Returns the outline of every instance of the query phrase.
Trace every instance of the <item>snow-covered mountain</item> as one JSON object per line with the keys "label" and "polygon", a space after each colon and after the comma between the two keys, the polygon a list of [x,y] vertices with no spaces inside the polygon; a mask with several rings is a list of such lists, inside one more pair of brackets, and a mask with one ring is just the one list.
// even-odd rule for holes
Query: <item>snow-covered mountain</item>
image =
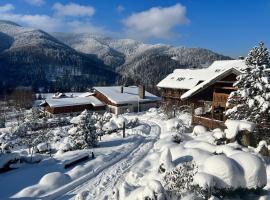
{"label": "snow-covered mountain", "polygon": [[[117,78],[118,82],[129,84],[144,84],[151,88],[155,86],[159,81],[176,68],[204,67],[210,65],[214,60],[231,59],[205,49],[197,48],[175,47],[169,45],[159,44],[147,44],[131,39],[114,39],[103,36],[85,33],[53,33],[49,34],[41,30],[23,27],[12,22],[6,21],[0,21],[0,77],[2,81],[0,84],[0,89],[3,84],[13,87],[19,85],[31,85],[37,88],[43,87],[49,90],[84,90],[87,86],[103,84],[113,84]],[[116,77],[120,74],[120,80]]]}
{"label": "snow-covered mountain", "polygon": [[206,49],[198,48],[174,47],[169,45],[159,44],[152,45],[143,43],[132,39],[116,39],[90,34],[72,34],[54,33],[53,35],[61,41],[79,51],[85,53],[96,54],[98,58],[102,59],[106,64],[111,66],[122,75],[121,81],[127,84],[137,84],[142,83],[148,86],[152,87],[169,73],[173,71],[176,68],[188,68],[195,67],[199,68],[208,66],[215,60],[230,59],[229,57],[223,56]]}
{"label": "snow-covered mountain", "polygon": [[0,77],[7,86],[11,87],[19,85],[31,85],[36,88],[45,87],[47,90],[51,88],[65,90],[71,89],[78,90],[99,83],[113,83],[117,75],[105,65],[94,55],[86,54],[77,51],[63,43],[44,31],[20,26],[12,22],[6,21],[0,21]]}

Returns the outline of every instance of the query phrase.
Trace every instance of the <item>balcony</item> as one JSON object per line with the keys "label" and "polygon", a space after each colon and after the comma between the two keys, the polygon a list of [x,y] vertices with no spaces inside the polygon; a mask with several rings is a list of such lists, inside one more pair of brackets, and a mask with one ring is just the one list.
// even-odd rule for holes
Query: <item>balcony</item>
{"label": "balcony", "polygon": [[214,92],[213,95],[213,99],[212,106],[217,107],[221,107],[226,108],[226,103],[229,96],[229,94],[223,93],[218,93]]}
{"label": "balcony", "polygon": [[202,116],[192,115],[192,124],[197,125],[201,125],[210,129],[212,129],[219,128],[224,130],[226,128],[224,122],[222,121],[217,120],[209,118]]}

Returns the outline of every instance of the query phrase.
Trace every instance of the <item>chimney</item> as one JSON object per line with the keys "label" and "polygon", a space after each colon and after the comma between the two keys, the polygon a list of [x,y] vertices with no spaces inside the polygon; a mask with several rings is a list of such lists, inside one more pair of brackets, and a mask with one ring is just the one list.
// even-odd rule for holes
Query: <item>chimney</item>
{"label": "chimney", "polygon": [[119,92],[123,93],[124,91],[124,86],[122,85],[120,90],[122,90]]}
{"label": "chimney", "polygon": [[138,90],[139,94],[139,97],[142,99],[146,98],[145,97],[145,86],[144,85],[140,85]]}

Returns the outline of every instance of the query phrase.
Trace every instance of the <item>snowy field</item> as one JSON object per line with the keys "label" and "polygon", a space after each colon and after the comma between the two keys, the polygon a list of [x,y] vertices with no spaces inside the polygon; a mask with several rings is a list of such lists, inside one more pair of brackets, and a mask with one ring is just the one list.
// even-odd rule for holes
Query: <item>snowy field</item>
{"label": "snowy field", "polygon": [[[225,134],[219,130],[208,132],[203,127],[197,126],[193,131],[189,127],[191,118],[189,114],[183,113],[172,119],[167,119],[163,113],[155,109],[147,112],[138,114],[127,114],[119,117],[128,120],[138,118],[140,122],[138,126],[126,130],[126,137],[122,138],[122,130],[103,136],[97,148],[54,153],[52,157],[47,155],[37,164],[21,164],[16,169],[0,174],[0,199],[16,198],[23,199],[89,199],[93,200],[112,199],[118,200],[135,199],[156,199],[160,200],[180,198],[187,199],[201,199],[210,197],[214,190],[222,194],[224,199],[268,199],[270,187],[270,160],[259,155],[257,149],[243,147],[235,143],[217,145],[217,139],[223,138]],[[90,158],[68,168],[63,167],[68,163],[89,154]],[[184,180],[183,187],[174,186],[175,180]],[[93,151],[96,158],[90,157]],[[223,195],[224,190],[228,195]],[[182,127],[181,132],[178,126]],[[181,171],[173,171],[177,169]]]}

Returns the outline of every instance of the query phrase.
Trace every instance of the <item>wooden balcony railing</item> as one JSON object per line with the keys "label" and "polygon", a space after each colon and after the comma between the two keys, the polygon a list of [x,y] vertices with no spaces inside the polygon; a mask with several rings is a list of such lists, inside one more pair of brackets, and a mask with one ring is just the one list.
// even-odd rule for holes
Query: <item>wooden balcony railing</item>
{"label": "wooden balcony railing", "polygon": [[192,115],[192,124],[197,125],[203,125],[203,126],[208,128],[211,129],[219,128],[224,130],[226,128],[224,122],[222,121],[217,120],[213,119],[200,116],[194,115]]}

